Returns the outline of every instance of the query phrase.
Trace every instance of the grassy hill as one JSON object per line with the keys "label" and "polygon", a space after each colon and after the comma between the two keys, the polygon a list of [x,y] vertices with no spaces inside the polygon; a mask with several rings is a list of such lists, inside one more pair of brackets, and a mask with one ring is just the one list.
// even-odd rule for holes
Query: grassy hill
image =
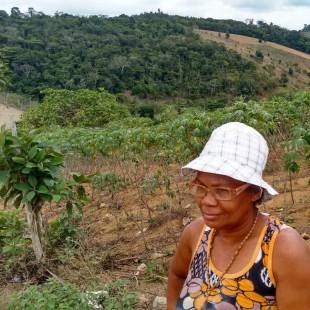
{"label": "grassy hill", "polygon": [[[272,42],[264,41],[259,42],[258,39],[241,35],[230,34],[228,39],[224,33],[200,29],[195,31],[205,40],[213,41],[224,44],[227,49],[231,49],[242,55],[242,57],[255,59],[260,69],[276,75],[280,80],[282,75],[286,75],[288,79],[287,86],[288,90],[310,90],[310,77],[309,73],[310,65],[310,55]],[[255,57],[257,51],[261,51],[264,57],[260,60]]]}

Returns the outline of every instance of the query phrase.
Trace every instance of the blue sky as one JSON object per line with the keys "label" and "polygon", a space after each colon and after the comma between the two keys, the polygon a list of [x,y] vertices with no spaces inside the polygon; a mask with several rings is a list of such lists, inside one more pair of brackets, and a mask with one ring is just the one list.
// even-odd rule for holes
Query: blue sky
{"label": "blue sky", "polygon": [[1,0],[0,10],[5,10],[9,14],[12,7],[19,7],[21,12],[25,12],[31,7],[46,14],[51,15],[58,11],[75,15],[97,15],[101,14],[111,16],[115,16],[123,14],[132,15],[159,10],[172,15],[190,16],[206,18],[211,17],[215,19],[231,19],[243,21],[248,18],[256,20],[262,20],[267,23],[272,23],[291,30],[299,30],[303,28],[305,24],[310,24],[310,0],[148,0],[108,0],[91,0],[87,1],[83,0],[15,0]]}

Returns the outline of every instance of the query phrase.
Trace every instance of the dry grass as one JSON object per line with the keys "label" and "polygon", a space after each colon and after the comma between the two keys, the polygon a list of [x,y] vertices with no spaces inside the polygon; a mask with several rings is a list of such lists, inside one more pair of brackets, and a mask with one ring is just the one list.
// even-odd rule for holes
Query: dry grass
{"label": "dry grass", "polygon": [[[263,61],[257,61],[257,63],[262,70],[267,70],[274,73],[280,78],[282,73],[288,74],[289,82],[288,87],[293,90],[310,90],[310,79],[308,75],[310,71],[310,55],[275,43],[262,41],[260,44],[258,39],[240,35],[230,34],[229,39],[226,39],[225,33],[221,33],[213,31],[205,30],[196,30],[205,40],[209,40],[224,44],[226,48],[234,50],[246,58],[253,59],[257,50],[261,50],[264,56]],[[289,68],[293,69],[293,74],[289,76]]]}

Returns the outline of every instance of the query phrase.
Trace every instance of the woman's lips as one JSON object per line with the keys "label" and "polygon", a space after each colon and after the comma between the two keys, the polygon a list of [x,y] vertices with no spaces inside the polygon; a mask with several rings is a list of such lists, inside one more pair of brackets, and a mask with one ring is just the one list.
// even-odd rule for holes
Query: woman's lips
{"label": "woman's lips", "polygon": [[203,213],[203,218],[210,220],[218,219],[220,216],[220,214],[207,213]]}

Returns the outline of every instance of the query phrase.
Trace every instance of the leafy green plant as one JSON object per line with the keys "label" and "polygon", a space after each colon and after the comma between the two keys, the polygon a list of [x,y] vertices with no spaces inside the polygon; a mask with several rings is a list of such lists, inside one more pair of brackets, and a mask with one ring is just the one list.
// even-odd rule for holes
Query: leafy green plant
{"label": "leafy green plant", "polygon": [[[285,170],[290,173],[298,173],[300,169],[300,162],[303,158],[308,161],[310,160],[310,127],[306,129],[298,126],[291,129],[291,135],[292,139],[288,142],[281,144],[285,151],[284,157],[285,165]],[[309,186],[310,184],[310,178],[309,180]]]}
{"label": "leafy green plant", "polygon": [[104,285],[95,291],[101,290],[102,294],[88,294],[88,298],[91,300],[92,304],[95,304],[101,307],[100,309],[111,310],[117,310],[121,309],[126,310],[131,310],[135,309],[138,302],[138,299],[136,294],[129,291],[128,288],[129,282],[125,280],[118,280],[110,284]]}
{"label": "leafy green plant", "polygon": [[72,247],[76,246],[79,242],[80,237],[84,237],[84,232],[80,229],[78,224],[82,221],[82,213],[78,212],[74,212],[71,217],[67,213],[62,215],[57,219],[49,223],[49,226],[47,230],[47,246],[52,249],[57,246],[65,246]]}
{"label": "leafy green plant", "polygon": [[0,250],[6,259],[5,266],[8,270],[14,267],[23,256],[27,253],[27,249],[29,245],[29,239],[25,238],[27,224],[25,218],[21,214],[20,210],[9,210],[0,212]]}
{"label": "leafy green plant", "polygon": [[[291,197],[293,204],[295,203],[294,198],[293,192],[292,179],[291,175],[298,173],[300,169],[300,165],[302,160],[310,161],[310,127],[306,130],[299,126],[295,126],[290,132],[291,136],[291,140],[282,144],[285,152],[284,156],[285,170],[287,173],[287,179],[289,176],[290,187],[290,191]],[[284,218],[286,217],[287,209],[285,204],[284,211]],[[286,193],[286,184],[285,182],[284,192]],[[310,185],[310,177],[307,184]]]}
{"label": "leafy green plant", "polygon": [[151,282],[166,280],[167,271],[163,264],[158,263],[154,260],[152,260],[147,263],[147,265],[146,276],[148,281]]}
{"label": "leafy green plant", "polygon": [[107,172],[106,172],[94,175],[91,179],[91,182],[94,189],[98,189],[102,191],[104,191],[111,195],[112,200],[116,194],[127,187],[129,180],[123,176],[109,171]]}
{"label": "leafy green plant", "polygon": [[94,309],[117,310],[121,309],[128,310],[133,310],[138,303],[138,299],[136,293],[131,293],[128,289],[129,282],[124,280],[119,280],[115,282],[92,289],[87,292],[83,292],[73,284],[60,281],[54,278],[50,278],[42,285],[33,285],[28,287],[22,291],[13,293],[9,297],[9,301],[7,307],[8,310],[17,310],[15,309],[32,310],[41,309],[48,310],[61,309],[90,310]]}
{"label": "leafy green plant", "polygon": [[171,208],[171,205],[169,201],[164,201],[158,205],[157,208],[162,211]]}
{"label": "leafy green plant", "polygon": [[7,308],[9,310],[14,310],[18,309],[29,310],[42,309],[46,310],[63,309],[89,310],[94,309],[88,304],[87,300],[82,300],[82,292],[78,288],[73,285],[69,283],[63,283],[53,278],[48,279],[46,283],[42,285],[35,285],[27,287],[25,290],[13,294],[9,296],[9,302]]}
{"label": "leafy green plant", "polygon": [[2,125],[0,135],[0,197],[4,198],[4,207],[10,202],[17,208],[24,204],[26,212],[29,232],[31,236],[32,244],[37,261],[43,260],[45,256],[44,249],[44,230],[41,212],[44,203],[53,201],[57,203],[64,202],[69,216],[71,216],[73,205],[80,209],[86,198],[84,189],[81,184],[89,180],[83,175],[72,174],[73,180],[68,182],[62,179],[61,175],[63,160],[63,156],[54,145],[47,143],[43,143],[36,140],[36,135],[38,131],[31,131],[20,136],[16,137]]}
{"label": "leafy green plant", "polygon": [[164,188],[165,190],[166,195],[173,198],[175,194],[173,190],[171,189],[170,184],[171,186],[171,181],[168,175],[160,171],[155,172],[157,173],[151,173],[146,176],[142,181],[141,186],[142,192],[146,194],[154,194],[156,190],[157,189]]}
{"label": "leafy green plant", "polygon": [[62,127],[71,126],[92,127],[101,126],[110,122],[111,121],[125,118],[130,116],[130,112],[116,101],[116,97],[102,88],[97,91],[82,89],[76,91],[47,89],[41,93],[45,96],[42,104],[28,110],[22,115],[21,121],[21,125],[26,128],[35,128],[44,126],[57,125]]}

